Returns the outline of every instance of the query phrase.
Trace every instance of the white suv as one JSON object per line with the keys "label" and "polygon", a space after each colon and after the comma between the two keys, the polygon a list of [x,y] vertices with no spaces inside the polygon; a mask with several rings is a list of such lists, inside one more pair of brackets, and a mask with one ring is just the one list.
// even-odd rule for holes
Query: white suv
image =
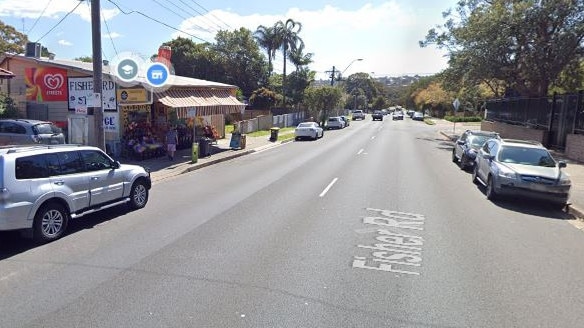
{"label": "white suv", "polygon": [[69,220],[107,208],[126,203],[133,209],[143,208],[147,204],[151,183],[150,172],[141,166],[121,164],[96,147],[73,145],[60,145],[42,146],[15,146],[0,149],[0,230],[23,230],[26,234],[41,242],[48,242],[64,236]]}

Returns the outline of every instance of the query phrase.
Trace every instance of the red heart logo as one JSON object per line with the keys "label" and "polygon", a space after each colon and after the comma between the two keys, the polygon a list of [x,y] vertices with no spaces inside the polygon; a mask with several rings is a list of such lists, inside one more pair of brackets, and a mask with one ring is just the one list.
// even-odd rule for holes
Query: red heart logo
{"label": "red heart logo", "polygon": [[62,75],[60,74],[48,74],[44,76],[44,83],[48,88],[53,90],[58,89],[63,85],[64,79]]}

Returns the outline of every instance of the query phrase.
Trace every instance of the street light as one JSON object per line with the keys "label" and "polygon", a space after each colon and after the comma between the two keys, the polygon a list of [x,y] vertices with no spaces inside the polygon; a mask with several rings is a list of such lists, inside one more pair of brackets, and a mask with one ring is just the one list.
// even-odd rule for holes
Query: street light
{"label": "street light", "polygon": [[[334,84],[334,80],[336,75],[335,73],[339,71],[336,71],[336,67],[334,65],[332,71],[326,71],[331,73],[331,81],[330,85],[333,86]],[[354,62],[364,60],[361,58],[357,58],[359,59],[355,59],[349,63],[349,64],[343,71],[339,73],[339,77],[343,75],[344,73]]]}

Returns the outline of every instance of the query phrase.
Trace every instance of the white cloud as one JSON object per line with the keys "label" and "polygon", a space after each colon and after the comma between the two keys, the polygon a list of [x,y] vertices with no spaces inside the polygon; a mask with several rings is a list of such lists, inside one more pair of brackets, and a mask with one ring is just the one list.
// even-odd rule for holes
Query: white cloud
{"label": "white cloud", "polygon": [[122,37],[121,33],[113,32],[108,34],[103,34],[102,38],[109,38],[113,39]]}
{"label": "white cloud", "polygon": [[58,44],[64,46],[71,46],[74,44],[69,41],[62,39],[58,41]]}
{"label": "white cloud", "polygon": [[[342,70],[355,59],[363,57],[363,61],[354,62],[345,73],[346,76],[356,72],[375,72],[375,76],[390,75],[435,73],[446,67],[446,60],[441,52],[431,48],[419,48],[418,41],[423,39],[429,29],[428,22],[413,14],[414,10],[400,6],[396,1],[388,1],[378,5],[366,4],[357,10],[349,11],[328,4],[319,10],[309,11],[291,7],[284,15],[255,15],[242,16],[232,12],[216,10],[204,16],[197,16],[182,22],[180,29],[198,37],[195,42],[205,41],[214,42],[214,35],[221,22],[228,22],[232,29],[242,27],[255,31],[259,25],[272,26],[278,21],[291,18],[303,25],[300,35],[306,46],[305,51],[314,53],[312,69],[318,73],[317,78],[327,79],[326,71],[331,70],[334,64],[336,70]],[[278,53],[274,64],[276,71],[280,72],[282,65],[282,55]],[[174,39],[178,36],[191,37],[182,33],[174,33]]]}

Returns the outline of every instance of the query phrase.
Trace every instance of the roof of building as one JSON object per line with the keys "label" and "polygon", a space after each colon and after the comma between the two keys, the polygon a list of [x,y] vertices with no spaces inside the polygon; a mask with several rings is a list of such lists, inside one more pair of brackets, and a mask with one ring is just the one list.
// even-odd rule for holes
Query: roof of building
{"label": "roof of building", "polygon": [[[0,57],[0,65],[8,58],[17,58],[23,60],[32,62],[41,65],[49,65],[77,71],[89,74],[93,74],[93,63],[62,59],[53,59],[42,57],[38,58],[21,55],[8,54]],[[230,89],[237,88],[237,86],[216,82],[181,76],[171,75],[167,83],[175,87],[190,88],[196,87],[197,88],[215,88]],[[104,75],[115,76],[111,74],[109,65],[102,65],[102,71]],[[144,77],[139,77],[138,82],[145,83],[146,81]]]}
{"label": "roof of building", "polygon": [[1,68],[0,69],[0,79],[9,79],[14,77],[15,75],[11,72],[5,69]]}

